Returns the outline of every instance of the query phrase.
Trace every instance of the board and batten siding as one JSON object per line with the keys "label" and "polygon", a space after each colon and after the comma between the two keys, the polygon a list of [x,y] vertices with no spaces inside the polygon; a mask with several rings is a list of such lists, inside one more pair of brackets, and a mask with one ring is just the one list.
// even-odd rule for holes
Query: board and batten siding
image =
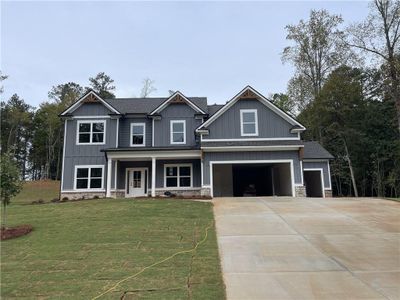
{"label": "board and batten siding", "polygon": [[236,161],[267,160],[293,160],[294,178],[295,184],[302,184],[302,178],[301,169],[298,151],[262,151],[258,152],[254,151],[245,151],[241,152],[204,152],[203,163],[203,185],[210,185],[210,161]]}
{"label": "board and batten siding", "polygon": [[296,138],[298,137],[297,133],[290,133],[290,131],[293,126],[266,106],[256,99],[243,99],[236,102],[236,103],[221,115],[208,126],[209,131],[209,135],[204,136],[202,140],[213,139],[239,139],[241,138],[246,139],[250,137],[246,136],[241,136],[240,109],[256,109],[258,118],[258,136],[253,136],[250,138]]}
{"label": "board and batten siding", "polygon": [[[102,149],[111,148],[115,148],[116,144],[116,138],[117,120],[108,118],[106,119],[100,117],[94,116],[92,118],[83,120],[101,120],[106,122],[105,135],[105,144],[99,145],[77,145],[76,141],[77,139],[77,127],[78,119],[66,120],[67,124],[66,126],[67,132],[64,138],[66,138],[65,144],[63,177],[62,190],[73,190],[74,186],[74,174],[76,165],[104,165],[103,184],[104,189],[106,182],[107,166],[104,152],[101,152]],[[80,107],[81,109],[84,105]]]}
{"label": "board and batten siding", "polygon": [[[196,111],[185,103],[180,104],[172,103],[160,112],[162,116],[161,120],[154,120],[154,146],[157,147],[190,146],[196,145],[195,136],[194,132],[197,127],[201,124],[201,119],[195,119]],[[171,146],[170,135],[170,120],[186,120],[186,144],[174,145],[173,143]]]}
{"label": "board and batten siding", "polygon": [[139,118],[131,117],[126,117],[128,118],[124,118],[120,119],[119,124],[119,147],[131,147],[130,142],[131,137],[130,132],[132,123],[145,123],[145,147],[151,147],[152,145],[152,121],[144,117]]}
{"label": "board and batten siding", "polygon": [[324,188],[329,189],[327,188],[331,188],[330,185],[330,177],[328,163],[330,162],[326,161],[316,161],[314,162],[310,161],[307,161],[303,162],[303,169],[314,169],[314,168],[318,169],[322,169],[323,171]]}

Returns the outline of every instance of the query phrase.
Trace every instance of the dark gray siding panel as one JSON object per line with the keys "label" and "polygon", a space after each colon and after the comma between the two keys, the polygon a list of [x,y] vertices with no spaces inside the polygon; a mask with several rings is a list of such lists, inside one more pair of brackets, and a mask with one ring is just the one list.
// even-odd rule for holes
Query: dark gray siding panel
{"label": "dark gray siding panel", "polygon": [[301,168],[299,159],[299,155],[297,151],[293,151],[259,152],[205,152],[203,162],[203,171],[204,177],[203,181],[204,185],[210,185],[210,161],[226,161],[249,160],[281,160],[288,159],[293,160],[294,176],[294,180],[295,184],[301,184]]}
{"label": "dark gray siding panel", "polygon": [[[290,130],[293,126],[259,101],[254,99],[247,99],[238,101],[218,118],[209,126],[209,135],[204,137],[204,139],[229,139],[252,138],[293,138],[297,137],[297,134],[290,133]],[[257,109],[258,121],[258,129],[259,135],[250,137],[242,137],[240,129],[240,109]]]}
{"label": "dark gray siding panel", "polygon": [[327,161],[319,161],[317,162],[303,162],[303,169],[305,169],[312,168],[310,169],[316,168],[321,169],[323,170],[324,188],[330,188],[330,176],[329,172],[328,163]]}
{"label": "dark gray siding panel", "polygon": [[107,166],[106,161],[104,155],[102,156],[95,156],[89,157],[91,156],[73,157],[65,157],[64,164],[63,184],[62,189],[65,190],[74,190],[74,179],[75,173],[74,175],[76,165],[104,165],[103,184],[104,190],[106,187],[106,182]]}
{"label": "dark gray siding panel", "polygon": [[[73,175],[75,165],[81,165],[106,164],[105,155],[101,150],[107,148],[114,148],[116,144],[116,124],[118,122],[114,119],[102,119],[106,121],[106,143],[102,145],[76,145],[77,125],[77,120],[67,120],[67,126],[66,141],[63,176],[63,189],[73,189]],[[95,118],[97,120],[102,120],[101,118]]]}
{"label": "dark gray siding panel", "polygon": [[73,112],[74,117],[75,116],[98,116],[107,115],[114,112],[112,112],[102,104],[100,103],[84,103]]}
{"label": "dark gray siding panel", "polygon": [[161,160],[157,161],[156,170],[156,187],[159,188],[163,188],[164,186],[164,165],[167,164],[185,164],[190,163],[192,164],[193,180],[193,187],[201,187],[201,164],[199,159],[191,159],[193,160],[187,159],[189,160]]}
{"label": "dark gray siding panel", "polygon": [[146,118],[135,118],[131,117],[133,118],[128,118],[120,119],[119,124],[119,147],[130,147],[130,129],[131,123],[145,123],[146,125],[146,130],[145,141],[146,147],[151,147],[152,143],[152,121]]}
{"label": "dark gray siding panel", "polygon": [[[192,146],[196,145],[194,132],[197,127],[201,124],[201,120],[195,119],[194,114],[195,116],[196,111],[189,106],[185,104],[169,104],[165,109],[161,111],[162,119],[154,121],[155,127],[155,147],[175,146],[170,144],[170,120],[186,120],[186,146]],[[175,145],[178,146],[184,146],[182,145]]]}

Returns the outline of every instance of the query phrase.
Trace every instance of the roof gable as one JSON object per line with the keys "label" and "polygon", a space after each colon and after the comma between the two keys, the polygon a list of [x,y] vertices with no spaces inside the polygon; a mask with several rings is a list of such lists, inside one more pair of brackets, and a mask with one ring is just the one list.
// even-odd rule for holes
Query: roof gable
{"label": "roof gable", "polygon": [[206,114],[206,112],[202,110],[202,109],[189,99],[182,94],[181,92],[177,91],[168,98],[150,113],[151,116],[160,112],[170,104],[173,103],[184,103],[188,105],[193,108],[197,112],[202,114]]}
{"label": "roof gable", "polygon": [[205,128],[211,124],[223,114],[239,100],[244,99],[256,99],[269,108],[278,115],[294,126],[294,131],[304,131],[305,127],[293,118],[288,114],[279,108],[271,102],[256,90],[250,86],[247,86],[230,100],[220,109],[211,116],[207,121],[200,125],[197,129],[198,130]]}
{"label": "roof gable", "polygon": [[61,116],[65,116],[72,113],[83,104],[86,103],[100,103],[114,113],[119,114],[120,114],[120,112],[100,97],[97,93],[92,90],[90,90],[87,92],[80,98],[63,112],[59,115]]}

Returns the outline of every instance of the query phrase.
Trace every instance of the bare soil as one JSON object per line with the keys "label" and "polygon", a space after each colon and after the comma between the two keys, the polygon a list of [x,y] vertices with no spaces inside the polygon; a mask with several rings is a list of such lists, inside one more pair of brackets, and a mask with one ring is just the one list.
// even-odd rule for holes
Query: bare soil
{"label": "bare soil", "polygon": [[25,235],[29,233],[33,230],[33,227],[31,225],[23,224],[25,225],[14,226],[16,227],[5,228],[1,228],[1,240],[5,240],[14,238]]}

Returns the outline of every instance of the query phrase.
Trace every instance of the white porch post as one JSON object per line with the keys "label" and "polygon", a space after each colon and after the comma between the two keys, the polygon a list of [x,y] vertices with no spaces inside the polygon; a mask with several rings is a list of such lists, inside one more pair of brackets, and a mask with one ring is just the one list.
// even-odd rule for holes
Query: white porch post
{"label": "white porch post", "polygon": [[152,157],[152,174],[151,179],[152,177],[151,192],[151,196],[154,197],[156,196],[155,190],[156,180],[156,158],[154,157]]}
{"label": "white porch post", "polygon": [[106,192],[106,197],[111,197],[111,185],[112,167],[112,159],[108,158],[107,165],[107,175]]}

